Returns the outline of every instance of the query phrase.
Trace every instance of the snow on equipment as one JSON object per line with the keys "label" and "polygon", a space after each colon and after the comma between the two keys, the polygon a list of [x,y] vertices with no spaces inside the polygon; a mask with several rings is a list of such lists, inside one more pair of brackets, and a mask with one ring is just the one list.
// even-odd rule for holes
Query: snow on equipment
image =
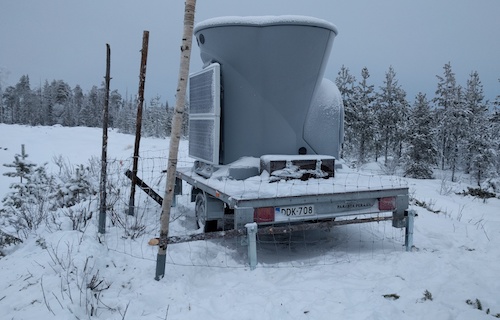
{"label": "snow on equipment", "polygon": [[[286,232],[330,225],[387,220],[392,220],[395,228],[407,228],[407,248],[411,248],[412,214],[408,215],[408,186],[398,177],[368,175],[353,171],[336,162],[339,157],[343,139],[343,106],[339,91],[332,81],[322,78],[337,30],[331,23],[319,19],[299,16],[260,17],[226,17],[207,20],[196,25],[194,33],[199,46],[204,68],[190,76],[189,153],[196,160],[193,167],[177,169],[177,183],[184,181],[192,186],[191,194],[199,227],[206,232],[228,230],[246,230],[252,245],[258,232]],[[249,245],[250,265],[256,267],[255,246]]]}

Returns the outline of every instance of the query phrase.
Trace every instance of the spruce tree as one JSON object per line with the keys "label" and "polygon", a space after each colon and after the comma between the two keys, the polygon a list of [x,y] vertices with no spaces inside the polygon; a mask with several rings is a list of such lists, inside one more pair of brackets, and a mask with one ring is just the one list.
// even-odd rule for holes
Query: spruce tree
{"label": "spruce tree", "polygon": [[468,111],[468,129],[466,132],[466,143],[464,147],[463,154],[465,155],[464,166],[466,173],[469,173],[472,165],[472,158],[485,149],[481,146],[485,140],[486,144],[490,145],[489,141],[488,118],[489,109],[487,104],[484,100],[483,87],[478,75],[477,71],[471,73],[467,83],[464,100],[465,107]]}
{"label": "spruce tree", "polygon": [[2,122],[8,124],[12,124],[16,123],[15,120],[15,110],[16,106],[18,103],[18,97],[15,91],[15,87],[10,86],[5,89],[5,90],[2,95],[3,106],[2,117]]}
{"label": "spruce tree", "polygon": [[15,154],[13,163],[3,165],[8,168],[12,168],[16,171],[7,172],[3,174],[8,177],[15,178],[19,178],[21,184],[23,183],[23,179],[25,180],[27,176],[33,172],[34,168],[37,165],[27,160],[28,156],[25,152],[25,148],[23,144],[22,147],[21,154]]}
{"label": "spruce tree", "polygon": [[74,122],[75,126],[77,126],[81,125],[83,121],[82,121],[80,116],[81,114],[81,110],[83,106],[85,97],[84,96],[83,91],[79,85],[76,85],[73,89],[73,97],[70,105],[73,110]]}
{"label": "spruce tree", "polygon": [[118,117],[119,112],[122,107],[123,103],[122,97],[118,92],[117,90],[113,90],[110,94],[109,103],[109,126],[113,128],[116,127],[116,120]]}
{"label": "spruce tree", "polygon": [[341,157],[343,158],[348,155],[353,155],[353,150],[354,138],[353,125],[356,115],[354,107],[354,90],[356,79],[353,75],[351,75],[348,68],[343,65],[340,70],[336,79],[335,78],[335,82],[340,91],[343,102],[344,108],[344,126],[345,130],[344,135],[344,146],[342,149],[342,153]]}
{"label": "spruce tree", "polygon": [[15,87],[15,93],[18,97],[17,101],[17,105],[15,107],[15,123],[18,123],[27,125],[31,124],[31,116],[34,110],[33,93],[30,87],[30,81],[28,75],[23,75],[18,82]]}
{"label": "spruce tree", "polygon": [[0,211],[0,225],[13,227],[19,233],[24,231],[24,236],[28,230],[36,229],[45,218],[47,213],[48,194],[52,192],[53,180],[47,173],[44,165],[38,166],[26,159],[28,156],[24,151],[23,145],[21,154],[16,154],[14,162],[10,164],[3,164],[8,168],[12,168],[15,170],[4,174],[5,176],[13,178],[19,178],[19,182],[15,182],[10,185],[11,192],[2,199],[3,207]]}
{"label": "spruce tree", "polygon": [[391,66],[385,75],[384,86],[380,87],[380,92],[377,96],[376,109],[376,113],[378,128],[380,136],[380,144],[383,148],[384,158],[386,165],[389,155],[389,151],[393,151],[396,157],[401,157],[406,131],[406,120],[408,116],[408,103],[406,100],[406,93],[397,82],[395,70]]}
{"label": "spruce tree", "polygon": [[440,155],[441,169],[445,169],[445,163],[449,160],[451,152],[450,140],[451,132],[453,128],[450,120],[453,116],[453,111],[450,110],[453,106],[458,104],[458,86],[456,82],[455,75],[452,70],[451,64],[447,63],[444,67],[444,76],[436,76],[438,79],[438,83],[435,97],[433,100],[437,109],[438,127],[438,135],[437,137],[439,141],[438,148]]}
{"label": "spruce tree", "polygon": [[[499,175],[500,173],[500,135],[497,133],[500,132],[500,95],[497,95],[495,100],[493,104],[494,106],[494,110],[490,117],[490,122],[492,123],[491,130],[492,133],[491,136],[493,139],[493,149],[496,155],[495,156],[496,170]],[[498,79],[498,80],[500,84],[500,79]]]}
{"label": "spruce tree", "polygon": [[436,162],[437,151],[433,143],[434,128],[433,117],[430,106],[425,94],[419,93],[417,97],[409,118],[408,129],[408,146],[404,155],[404,162],[405,176],[420,179],[428,179],[432,178],[433,174],[432,168]]}
{"label": "spruce tree", "polygon": [[57,186],[54,192],[50,194],[50,198],[52,201],[52,210],[59,208],[71,207],[79,203],[90,199],[97,194],[98,190],[92,180],[92,173],[89,168],[82,165],[78,165],[73,172],[68,172],[68,177],[61,177],[62,181]]}
{"label": "spruce tree", "polygon": [[461,165],[464,165],[461,162],[465,153],[467,136],[469,128],[470,110],[466,108],[464,96],[462,87],[458,86],[457,91],[456,99],[447,110],[447,115],[449,138],[448,137],[449,147],[449,151],[447,160],[450,166],[451,172],[452,173],[451,180],[455,182],[455,176]]}
{"label": "spruce tree", "polygon": [[373,149],[374,143],[374,135],[375,119],[373,107],[373,104],[375,100],[374,85],[368,85],[368,79],[370,76],[368,69],[364,67],[361,72],[361,80],[355,88],[354,90],[353,103],[353,112],[354,112],[352,124],[353,136],[353,140],[357,150],[357,158],[359,163],[363,163],[367,161],[369,154]]}

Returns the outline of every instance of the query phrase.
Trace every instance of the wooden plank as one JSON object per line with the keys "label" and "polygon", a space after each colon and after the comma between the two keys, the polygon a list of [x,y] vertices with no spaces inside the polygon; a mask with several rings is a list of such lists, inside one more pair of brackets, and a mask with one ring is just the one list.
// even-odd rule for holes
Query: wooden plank
{"label": "wooden plank", "polygon": [[[351,219],[335,221],[330,220],[326,221],[311,222],[293,225],[277,226],[270,226],[260,227],[257,232],[258,235],[281,234],[287,234],[293,232],[320,229],[326,229],[334,226],[341,225],[357,224],[375,222],[380,222],[392,220],[392,216],[384,216],[380,217],[375,217],[359,219]],[[240,236],[246,236],[247,232],[246,228],[241,229],[234,229],[230,230],[177,236],[171,236],[165,239],[155,238],[151,239],[147,244],[155,246],[165,242],[168,244],[172,244],[204,240],[208,240],[222,238],[232,238]]]}
{"label": "wooden plank", "polygon": [[[162,205],[163,199],[160,195],[159,195],[142,180],[139,177],[135,176],[131,170],[127,170],[125,173],[126,176],[133,181],[135,180],[135,184],[137,185],[147,194],[154,200],[159,204]],[[132,178],[136,177],[135,178],[135,179]]]}

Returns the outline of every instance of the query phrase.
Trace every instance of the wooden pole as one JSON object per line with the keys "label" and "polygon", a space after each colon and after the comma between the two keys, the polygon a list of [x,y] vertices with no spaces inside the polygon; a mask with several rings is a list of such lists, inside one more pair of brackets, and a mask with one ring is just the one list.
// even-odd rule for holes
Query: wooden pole
{"label": "wooden pole", "polygon": [[139,78],[138,103],[137,107],[136,130],[134,152],[133,161],[132,178],[131,190],[129,202],[129,206],[128,215],[134,215],[135,205],[135,189],[138,166],[139,150],[141,135],[142,117],[142,113],[144,101],[144,93],[146,73],[147,61],[148,47],[149,35],[149,31],[144,31],[143,34],[142,53]]}
{"label": "wooden pole", "polygon": [[102,145],[101,168],[100,191],[100,206],[99,223],[98,232],[102,234],[106,233],[105,232],[106,218],[106,194],[107,172],[107,158],[108,128],[108,123],[109,113],[108,109],[109,103],[110,79],[110,57],[111,53],[109,44],[106,44],[107,51],[106,70],[105,80],[106,82],[106,89],[104,105],[103,112],[103,128]]}
{"label": "wooden pole", "polygon": [[175,183],[175,176],[177,165],[177,158],[181,133],[186,97],[187,82],[189,74],[189,69],[193,31],[195,12],[196,0],[185,0],[184,22],[184,26],[182,39],[180,61],[180,66],[176,96],[176,103],[174,113],[170,142],[169,155],[167,167],[167,176],[165,196],[162,205],[162,212],[160,220],[161,225],[160,232],[159,250],[158,250],[155,279],[159,280],[164,277],[165,271],[168,231],[169,232],[170,209],[173,200]]}

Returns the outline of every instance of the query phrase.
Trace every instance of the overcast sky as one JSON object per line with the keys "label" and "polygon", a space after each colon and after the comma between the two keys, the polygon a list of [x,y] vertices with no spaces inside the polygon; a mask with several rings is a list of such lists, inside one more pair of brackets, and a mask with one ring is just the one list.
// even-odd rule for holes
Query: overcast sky
{"label": "overcast sky", "polygon": [[[254,0],[250,1],[222,0],[197,0],[196,22],[221,16],[278,15],[305,15],[324,19],[336,25],[339,33],[334,42],[325,77],[334,80],[341,66],[345,65],[359,80],[361,68],[367,67],[371,75],[371,83],[378,87],[383,85],[384,76],[389,67],[393,66],[400,84],[407,91],[410,103],[420,90],[432,98],[437,85],[436,75],[442,75],[444,65],[450,61],[458,83],[465,86],[470,73],[478,70],[487,99],[493,100],[500,92],[500,0],[326,0]],[[0,75],[2,86],[15,85],[23,74],[29,75],[32,88],[38,87],[46,80],[63,80],[73,87],[78,83],[86,93],[93,85],[100,85],[105,74],[106,42],[111,45],[111,89],[117,89],[123,96],[137,94],[143,30],[150,32],[146,85],[146,99],[159,95],[173,107],[178,73],[180,39],[182,35],[184,0],[87,0],[83,1],[55,0],[0,0]],[[200,70],[202,65],[196,45],[192,53],[191,73]]]}

